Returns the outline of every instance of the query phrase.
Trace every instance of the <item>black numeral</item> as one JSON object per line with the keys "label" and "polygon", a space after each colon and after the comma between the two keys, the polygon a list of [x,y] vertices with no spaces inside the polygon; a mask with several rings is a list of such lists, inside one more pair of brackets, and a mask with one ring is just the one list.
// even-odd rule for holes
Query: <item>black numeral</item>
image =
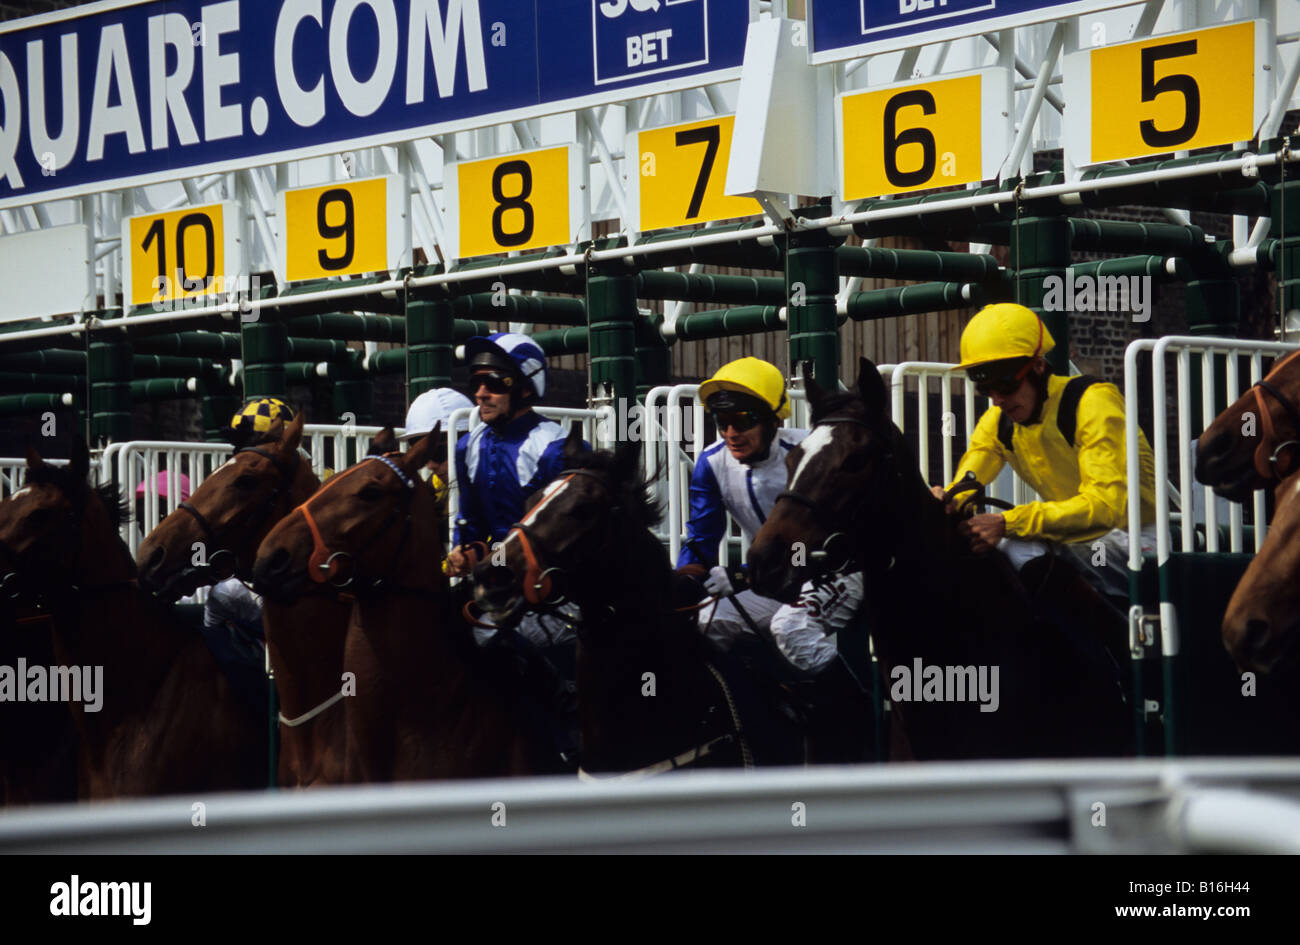
{"label": "black numeral", "polygon": [[[355,215],[353,197],[349,190],[342,188],[334,188],[321,193],[317,207],[317,225],[320,235],[327,240],[344,239],[342,255],[332,256],[324,249],[318,250],[318,262],[322,269],[333,271],[345,269],[352,263],[355,251]],[[342,223],[335,225],[327,223],[327,209],[332,203],[343,206],[344,217]]]}
{"label": "black numeral", "polygon": [[1150,102],[1164,92],[1177,92],[1183,95],[1185,113],[1183,123],[1173,130],[1159,130],[1152,119],[1140,121],[1140,131],[1143,141],[1150,147],[1174,148],[1191,140],[1199,127],[1201,104],[1199,88],[1193,76],[1182,74],[1172,74],[1155,81],[1155,65],[1159,60],[1177,58],[1196,54],[1197,40],[1188,40],[1159,46],[1151,46],[1141,50],[1141,84],[1142,102]]}
{"label": "black numeral", "polygon": [[[898,132],[896,128],[897,113],[903,108],[911,106],[920,106],[924,115],[933,115],[937,111],[933,94],[923,89],[915,89],[896,94],[886,104],[884,115],[884,165],[887,178],[894,187],[914,187],[925,183],[933,177],[936,169],[936,144],[932,133],[926,128],[911,128]],[[907,144],[919,144],[922,149],[921,166],[916,170],[904,172],[898,167],[898,151]]]}
{"label": "black numeral", "polygon": [[706,189],[720,145],[720,125],[712,125],[679,131],[675,135],[676,146],[691,144],[706,143],[706,148],[700,170],[695,184],[686,215],[686,219],[693,219],[699,215]]}
{"label": "black numeral", "polygon": [[[534,210],[526,200],[531,194],[533,183],[531,168],[527,161],[513,160],[502,163],[495,168],[492,179],[492,194],[497,203],[492,216],[492,230],[494,239],[499,246],[518,246],[526,243],[532,238],[534,229]],[[521,210],[523,218],[522,226],[514,232],[507,232],[503,225],[505,213],[511,209]],[[507,196],[504,192],[503,185],[505,178],[516,174],[520,180],[519,192],[513,196]]]}

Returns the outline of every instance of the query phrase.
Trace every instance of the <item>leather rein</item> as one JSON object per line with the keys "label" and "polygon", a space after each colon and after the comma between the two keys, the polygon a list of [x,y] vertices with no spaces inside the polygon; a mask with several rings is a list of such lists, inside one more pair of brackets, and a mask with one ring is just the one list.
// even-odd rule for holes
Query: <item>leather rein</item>
{"label": "leather rein", "polygon": [[1296,465],[1290,464],[1284,469],[1279,461],[1283,451],[1289,447],[1300,447],[1300,440],[1292,439],[1279,443],[1269,453],[1269,447],[1276,437],[1275,428],[1271,414],[1263,395],[1268,393],[1283,407],[1291,423],[1294,436],[1300,436],[1300,409],[1270,380],[1285,366],[1300,356],[1300,351],[1295,351],[1275,364],[1264,378],[1252,385],[1252,390],[1264,430],[1264,435],[1254,453],[1254,469],[1267,482],[1280,482],[1296,470]]}

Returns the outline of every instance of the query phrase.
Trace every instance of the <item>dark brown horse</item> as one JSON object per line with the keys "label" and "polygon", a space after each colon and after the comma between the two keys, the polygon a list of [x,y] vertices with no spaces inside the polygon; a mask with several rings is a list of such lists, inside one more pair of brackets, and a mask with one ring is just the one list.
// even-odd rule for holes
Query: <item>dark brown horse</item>
{"label": "dark brown horse", "polygon": [[[704,767],[754,763],[739,713],[735,674],[722,675],[716,654],[698,630],[694,614],[672,611],[672,570],[665,549],[650,529],[660,517],[638,473],[639,450],[635,443],[623,443],[615,453],[585,451],[576,428],[565,443],[566,470],[530,500],[530,510],[499,546],[501,557],[480,563],[475,570],[475,601],[501,625],[529,607],[544,607],[562,596],[579,605],[577,676],[583,771],[594,775],[622,773],[652,774],[682,766]],[[798,744],[783,757],[769,763],[798,763]],[[755,725],[752,712],[742,721]]]}
{"label": "dark brown horse", "polygon": [[310,588],[333,583],[355,595],[344,651],[344,669],[355,676],[355,694],[343,699],[348,733],[347,778],[350,782],[506,776],[548,771],[546,751],[518,706],[511,684],[485,666],[463,620],[453,611],[442,565],[443,547],[434,491],[418,478],[439,435],[437,429],[405,452],[373,456],[337,475],[275,527],[261,545],[253,571],[256,588],[268,598],[290,602]]}
{"label": "dark brown horse", "polygon": [[[250,580],[258,546],[274,526],[320,487],[310,463],[299,453],[305,416],[301,411],[288,425],[275,424],[265,440],[237,450],[231,459],[208,476],[189,499],[168,515],[141,545],[137,554],[140,586],[172,600],[232,575]],[[271,599],[264,602],[263,625],[280,708],[279,782],[286,787],[343,782],[346,728],[342,707],[337,705],[343,686],[343,647],[352,603],[339,600],[333,588],[328,586],[300,596],[290,607]]]}
{"label": "dark brown horse", "polygon": [[86,483],[90,459],[84,443],[77,443],[68,467],[56,468],[29,451],[27,481],[0,520],[0,542],[7,551],[14,571],[4,584],[40,601],[52,617],[54,659],[70,688],[73,670],[81,676],[82,692],[67,699],[79,733],[78,768],[79,796],[93,798],[259,787],[265,783],[266,742],[263,719],[239,698],[200,636],[175,626],[168,611],[136,584],[134,562],[117,532],[124,511],[112,486],[92,488]]}
{"label": "dark brown horse", "polygon": [[[0,702],[0,806],[76,800],[76,730],[66,703],[15,701],[16,692],[5,694],[5,701]],[[13,672],[15,685],[27,682],[18,678],[19,667],[48,667],[53,665],[53,616],[38,604],[21,600],[20,588],[0,588],[0,673]],[[5,550],[0,548],[0,573],[14,573]],[[8,499],[0,502],[0,519],[6,516],[12,507]]]}
{"label": "dark brown horse", "polygon": [[[889,420],[885,387],[874,364],[863,358],[856,393],[831,395],[810,381],[807,392],[813,409],[814,430],[788,455],[789,489],[778,499],[748,553],[754,590],[783,601],[795,601],[805,581],[830,568],[856,567],[863,570],[866,606],[877,653],[887,671],[886,687],[902,717],[913,752],[920,759],[942,758],[1122,753],[1128,745],[1127,713],[1101,644],[1075,633],[1070,638],[1036,618],[1033,598],[1001,554],[973,555],[955,520],[930,493],[898,428]],[[1096,596],[1065,563],[1047,560],[1054,593]],[[997,704],[972,698],[973,681],[967,667],[991,676],[997,666]]]}
{"label": "dark brown horse", "polygon": [[1263,379],[1250,388],[1211,423],[1198,439],[1195,474],[1199,481],[1214,488],[1215,493],[1233,501],[1246,502],[1253,491],[1276,486],[1300,468],[1300,351],[1277,362]]}

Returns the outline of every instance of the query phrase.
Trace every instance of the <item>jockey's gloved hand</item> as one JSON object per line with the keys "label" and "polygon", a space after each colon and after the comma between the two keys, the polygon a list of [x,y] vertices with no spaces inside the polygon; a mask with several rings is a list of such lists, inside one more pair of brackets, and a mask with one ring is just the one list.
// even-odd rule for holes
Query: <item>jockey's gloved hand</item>
{"label": "jockey's gloved hand", "polygon": [[735,590],[725,567],[718,565],[713,567],[704,583],[705,590],[714,597],[722,597],[734,595]]}

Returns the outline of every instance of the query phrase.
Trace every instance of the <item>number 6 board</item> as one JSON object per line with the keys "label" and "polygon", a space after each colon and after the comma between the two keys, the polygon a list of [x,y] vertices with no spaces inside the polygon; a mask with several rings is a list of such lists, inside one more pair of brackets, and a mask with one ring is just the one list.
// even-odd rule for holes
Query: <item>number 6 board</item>
{"label": "number 6 board", "polygon": [[408,218],[401,177],[391,176],[345,181],[280,192],[279,212],[284,232],[280,241],[281,269],[289,282],[363,273],[394,271],[402,265],[401,257],[409,242],[404,233]]}
{"label": "number 6 board", "polygon": [[563,145],[445,165],[444,190],[447,201],[449,257],[453,259],[565,245],[574,240],[582,218],[581,191],[583,154],[575,145]]}
{"label": "number 6 board", "polygon": [[838,177],[841,199],[849,200],[971,183],[996,177],[1011,140],[1012,85],[1009,70],[993,68],[840,94],[835,111],[840,164]]}
{"label": "number 6 board", "polygon": [[1182,150],[1226,145],[1252,139],[1267,111],[1272,40],[1270,24],[1260,19],[1081,51],[1065,57],[1063,71],[1067,113],[1063,134],[1067,157],[1077,167]]}
{"label": "number 6 board", "polygon": [[124,218],[122,222],[124,253],[123,293],[128,307],[163,307],[173,303],[199,304],[200,300],[223,294],[242,271],[239,209],[233,202],[215,204]]}

